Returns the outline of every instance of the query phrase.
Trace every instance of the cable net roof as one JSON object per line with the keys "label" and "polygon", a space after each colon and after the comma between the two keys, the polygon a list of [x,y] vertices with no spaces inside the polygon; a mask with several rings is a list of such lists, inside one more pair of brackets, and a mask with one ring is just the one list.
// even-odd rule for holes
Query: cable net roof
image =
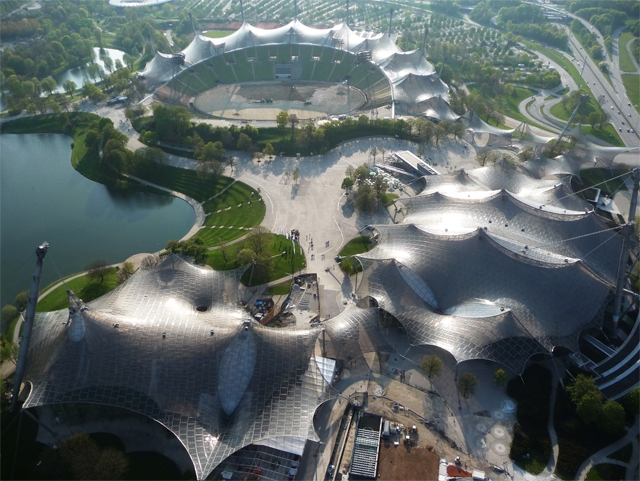
{"label": "cable net roof", "polygon": [[424,178],[427,186],[421,195],[402,200],[401,210],[406,211],[402,225],[377,226],[378,242],[374,249],[358,256],[365,265],[364,280],[360,287],[360,295],[370,295],[404,324],[413,345],[432,344],[450,351],[458,361],[480,358],[499,362],[520,373],[532,354],[552,351],[557,345],[578,351],[577,340],[582,329],[600,324],[603,309],[610,296],[622,241],[585,202],[577,198],[563,181],[536,179],[527,174],[534,161],[528,166],[503,161],[484,168]]}
{"label": "cable net roof", "polygon": [[[320,329],[270,329],[250,320],[249,315],[238,303],[242,295],[238,280],[244,270],[219,272],[197,267],[172,254],[156,267],[136,272],[129,280],[110,293],[86,305],[71,292],[70,309],[36,315],[26,377],[33,387],[24,407],[63,403],[93,403],[122,407],[153,418],[167,427],[180,439],[192,459],[198,479],[204,479],[231,454],[251,444],[261,445],[301,455],[307,440],[318,440],[313,425],[313,416],[319,405],[337,395],[324,378],[317,360]],[[372,351],[391,351],[380,330],[377,309],[352,308],[326,322],[325,358],[350,359]]]}
{"label": "cable net roof", "polygon": [[[269,45],[308,45],[329,47],[349,52],[376,66],[382,71],[389,82],[397,85],[392,90],[393,99],[403,105],[403,109],[410,111],[418,104],[438,95],[447,95],[449,88],[438,78],[433,66],[425,58],[421,51],[402,52],[395,42],[396,37],[387,33],[377,34],[370,32],[354,32],[344,23],[325,29],[311,28],[294,19],[286,25],[273,29],[264,29],[253,26],[245,22],[239,29],[227,37],[219,38],[210,38],[197,34],[189,45],[182,51],[187,68],[209,59],[234,51]],[[181,72],[182,68],[177,68],[164,60],[172,57],[157,53],[154,58],[144,69],[143,74],[149,86],[157,87],[167,82]],[[443,116],[450,116],[443,106]],[[439,109],[442,104],[435,104]]]}

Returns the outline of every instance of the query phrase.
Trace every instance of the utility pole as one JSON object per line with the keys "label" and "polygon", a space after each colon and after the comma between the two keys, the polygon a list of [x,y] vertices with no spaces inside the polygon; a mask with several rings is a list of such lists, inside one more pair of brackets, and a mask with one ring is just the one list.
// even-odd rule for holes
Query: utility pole
{"label": "utility pole", "polygon": [[622,227],[623,241],[619,260],[612,322],[612,333],[616,336],[621,311],[624,286],[626,279],[626,267],[630,249],[631,237],[634,231],[635,217],[639,187],[640,173],[638,169],[634,169],[631,175],[634,181],[633,193],[632,194],[628,219],[626,224]]}
{"label": "utility pole", "polygon": [[36,250],[37,260],[32,282],[30,289],[26,311],[19,352],[14,378],[13,396],[11,406],[11,411],[15,411],[18,405],[18,399],[23,378],[27,363],[27,358],[29,346],[38,299],[39,287],[43,264],[43,260],[47,253],[49,246],[48,242],[43,242]]}

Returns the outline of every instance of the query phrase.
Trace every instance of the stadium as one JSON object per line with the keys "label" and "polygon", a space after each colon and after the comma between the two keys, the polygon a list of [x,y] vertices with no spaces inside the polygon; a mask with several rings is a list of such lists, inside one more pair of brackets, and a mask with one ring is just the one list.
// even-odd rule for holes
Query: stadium
{"label": "stadium", "polygon": [[228,37],[213,39],[196,34],[189,46],[179,53],[167,54],[157,52],[141,74],[158,100],[189,106],[205,114],[236,119],[273,119],[278,111],[286,110],[302,119],[317,118],[328,115],[350,114],[386,106],[390,107],[389,118],[401,114],[421,114],[427,107],[429,100],[438,97],[446,98],[449,89],[440,79],[421,51],[402,52],[395,43],[395,36],[387,33],[354,32],[345,23],[326,29],[315,29],[294,20],[287,25],[271,30],[257,28],[247,23]]}
{"label": "stadium", "polygon": [[[389,35],[357,34],[343,24],[331,29],[313,29],[296,21],[275,30],[261,30],[246,24],[224,40],[197,36],[181,54],[156,54],[142,74],[158,100],[179,103],[218,117],[274,119],[276,111],[287,109],[303,118],[354,112],[391,105],[390,116],[409,113],[463,122],[472,144],[478,135],[497,148],[517,144],[534,146],[536,157],[516,165],[504,159],[484,168],[426,176],[416,161],[416,180],[422,183],[420,193],[397,204],[398,222],[368,226],[374,244],[371,250],[356,256],[363,268],[352,295],[355,302],[333,317],[294,328],[271,328],[258,323],[244,307],[251,294],[239,281],[246,268],[222,272],[203,268],[173,254],[139,271],[116,289],[86,305],[69,290],[69,309],[36,314],[23,398],[25,409],[53,406],[57,413],[81,405],[107,406],[132,412],[165,426],[184,447],[198,479],[311,479],[330,470],[329,456],[318,456],[332,422],[339,427],[348,397],[342,388],[359,366],[379,375],[389,372],[398,357],[419,365],[425,352],[436,353],[456,367],[467,362],[494,363],[520,376],[531,360],[562,356],[593,372],[602,394],[617,400],[637,384],[638,322],[621,345],[591,361],[584,352],[605,349],[596,337],[602,331],[614,293],[622,241],[610,221],[573,191],[569,180],[587,166],[612,167],[615,156],[630,149],[592,145],[579,130],[570,132],[577,142],[565,155],[550,159],[539,154],[550,139],[535,134],[524,124],[510,131],[488,125],[472,112],[458,118],[446,102],[447,89],[420,51],[401,53]],[[300,306],[314,294],[300,287],[308,281],[293,286],[290,297]],[[442,391],[448,404],[459,407],[460,398]]]}

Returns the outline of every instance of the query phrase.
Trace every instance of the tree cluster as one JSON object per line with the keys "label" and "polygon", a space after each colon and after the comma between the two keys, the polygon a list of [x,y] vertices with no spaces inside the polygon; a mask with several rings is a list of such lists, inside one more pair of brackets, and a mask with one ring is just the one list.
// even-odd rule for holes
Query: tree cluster
{"label": "tree cluster", "polygon": [[531,38],[551,45],[562,50],[566,49],[568,41],[568,37],[562,29],[548,22],[544,16],[542,9],[536,5],[526,4],[522,4],[518,6],[508,7],[504,7],[499,10],[497,20],[498,26],[509,32]]}
{"label": "tree cluster", "polygon": [[522,376],[511,379],[507,386],[507,394],[518,402],[516,414],[518,424],[514,428],[514,438],[510,449],[510,457],[517,461],[524,461],[527,455],[534,451],[544,453],[540,456],[548,460],[551,450],[551,446],[547,428],[549,419],[550,398],[552,377],[550,371],[539,365],[533,365],[526,369]]}
{"label": "tree cluster", "polygon": [[[252,152],[259,150],[256,145],[259,135],[258,129],[248,124],[238,127],[234,125],[227,127],[215,127],[203,122],[196,124],[192,122],[188,108],[177,106],[167,106],[160,104],[154,104],[151,118],[142,119],[141,126],[141,140],[148,144],[156,144],[160,141],[193,147],[197,151],[196,158],[204,155],[207,159],[221,161],[224,157],[226,149],[237,149]],[[214,144],[215,146],[206,147],[210,144]],[[202,150],[207,147],[207,151]]]}
{"label": "tree cluster", "polygon": [[346,176],[342,183],[342,188],[349,193],[355,185],[356,189],[350,198],[357,209],[363,212],[373,212],[377,210],[383,197],[387,190],[387,183],[381,175],[370,176],[371,169],[368,163],[364,163],[356,168],[348,167],[345,173]]}
{"label": "tree cluster", "polygon": [[613,400],[605,401],[597,386],[592,378],[583,374],[579,374],[571,385],[567,387],[567,391],[570,395],[578,415],[586,425],[593,425],[607,434],[615,436],[621,434],[625,428],[625,414],[624,409],[621,404]]}
{"label": "tree cluster", "polygon": [[31,41],[18,43],[10,48],[5,48],[0,59],[3,75],[7,79],[13,75],[17,75],[20,81],[34,78],[41,79],[69,68],[82,65],[93,58],[94,32],[97,28],[92,19],[95,13],[104,6],[101,2],[85,1],[76,2],[52,0],[44,3],[38,13],[20,13],[25,17],[18,20],[3,21],[0,37],[4,40],[16,36],[38,36]]}
{"label": "tree cluster", "polygon": [[58,443],[58,449],[45,451],[42,465],[47,467],[47,474],[54,479],[73,479],[77,480],[100,479],[109,479],[113,480],[122,479],[129,467],[129,460],[124,452],[113,447],[101,447],[88,433],[78,433],[65,440]]}
{"label": "tree cluster", "polygon": [[[603,53],[602,48],[599,43],[597,35],[595,33],[591,32],[578,20],[574,19],[571,24],[571,30],[585,48],[595,60],[603,60]],[[609,42],[612,40],[609,36]]]}
{"label": "tree cluster", "polygon": [[181,254],[188,257],[193,258],[195,263],[204,263],[206,256],[207,250],[203,240],[198,237],[193,237],[185,241],[171,240],[166,243],[165,249],[170,252],[177,254]]}

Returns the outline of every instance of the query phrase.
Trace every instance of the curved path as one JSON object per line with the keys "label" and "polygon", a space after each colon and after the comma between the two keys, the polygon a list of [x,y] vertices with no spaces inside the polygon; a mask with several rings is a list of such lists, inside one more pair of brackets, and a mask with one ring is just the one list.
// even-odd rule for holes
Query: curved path
{"label": "curved path", "polygon": [[[638,434],[640,417],[636,416],[634,423],[627,431],[627,432],[622,438],[590,456],[580,467],[575,478],[580,481],[584,481],[591,468],[599,464],[614,464],[627,467],[625,479],[629,480],[634,479],[638,464]],[[633,448],[629,463],[613,459],[608,458],[608,456],[623,447],[631,442]]]}

